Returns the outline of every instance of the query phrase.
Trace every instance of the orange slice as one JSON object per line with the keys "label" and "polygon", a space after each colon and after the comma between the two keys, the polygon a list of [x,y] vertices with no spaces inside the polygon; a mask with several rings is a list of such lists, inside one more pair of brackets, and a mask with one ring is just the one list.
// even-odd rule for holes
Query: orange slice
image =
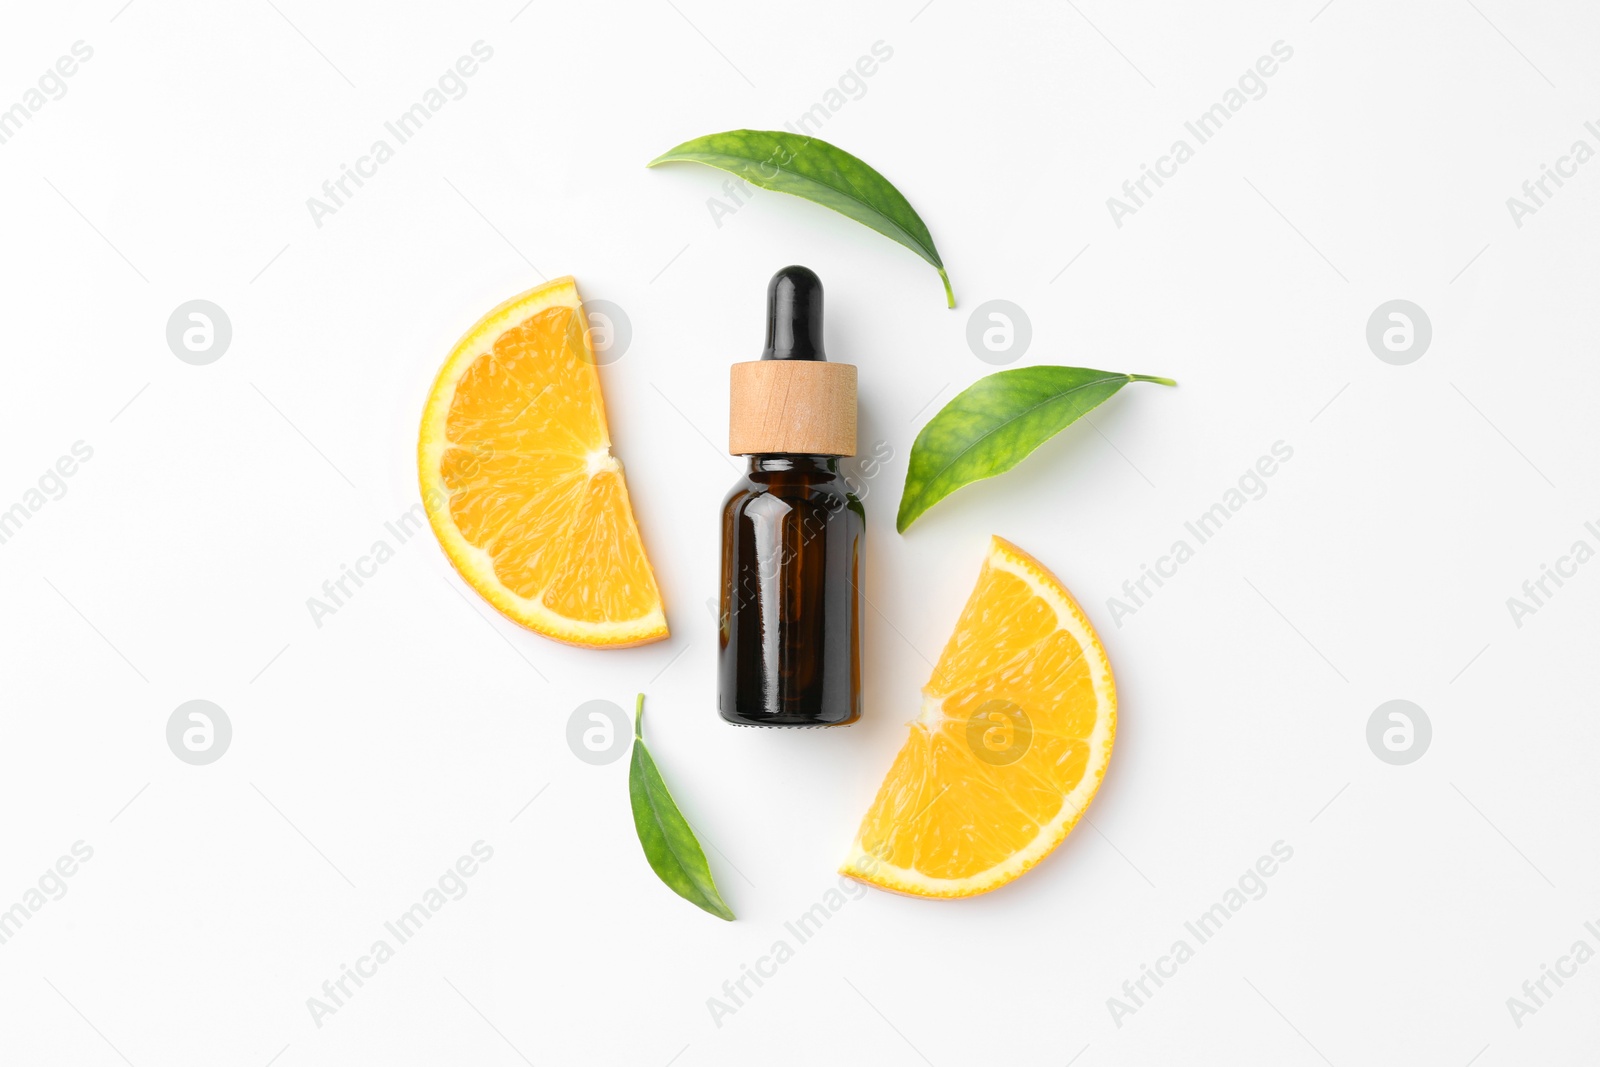
{"label": "orange slice", "polygon": [[975,895],[1011,882],[1049,854],[1075,825],[1098,788],[1111,755],[1116,724],[1116,695],[1108,660],[1096,632],[1069,592],[1038,561],[1005,540],[994,536],[975,587],[923,693],[923,708],[864,818],[841,872],[871,885],[915,896],[949,898]]}
{"label": "orange slice", "polygon": [[447,556],[466,581],[507,617],[547,637],[585,647],[622,647],[660,640],[668,635],[660,594],[637,527],[619,460],[612,456],[596,362],[575,282],[566,276],[519,295],[490,311],[455,346],[433,385],[423,414],[418,453],[422,497],[430,522]]}

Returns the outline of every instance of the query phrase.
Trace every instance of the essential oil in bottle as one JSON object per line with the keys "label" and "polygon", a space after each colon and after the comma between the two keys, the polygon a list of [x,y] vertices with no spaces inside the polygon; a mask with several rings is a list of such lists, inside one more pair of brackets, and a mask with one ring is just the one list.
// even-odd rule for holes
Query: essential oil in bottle
{"label": "essential oil in bottle", "polygon": [[734,364],[731,375],[730,454],[748,456],[748,471],[728,495],[723,506],[719,651],[719,712],[725,720],[742,726],[845,726],[860,718],[860,643],[864,509],[839,470],[839,459],[856,453],[856,367],[826,361],[822,331],[823,289],[817,275],[801,265],[781,269],[769,283],[766,346],[759,360]]}

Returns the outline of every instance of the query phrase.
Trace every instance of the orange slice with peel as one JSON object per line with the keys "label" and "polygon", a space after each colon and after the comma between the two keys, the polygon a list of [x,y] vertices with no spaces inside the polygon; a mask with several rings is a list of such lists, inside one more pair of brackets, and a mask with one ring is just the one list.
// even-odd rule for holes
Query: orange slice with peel
{"label": "orange slice with peel", "polygon": [[876,887],[922,897],[955,898],[983,893],[1013,881],[1050,853],[1074,827],[1098,788],[1111,755],[1116,725],[1116,695],[1109,663],[1096,631],[1066,588],[1034,558],[1003,539],[994,536],[975,587],[923,693],[923,708],[863,820],[841,872]]}
{"label": "orange slice with peel", "polygon": [[574,279],[564,276],[513,298],[490,311],[455,346],[435,381],[424,409],[417,452],[423,503],[445,554],[467,582],[507,617],[545,636],[583,647],[624,647],[659,640],[669,635],[660,594],[635,521],[621,466],[612,454],[594,351]]}

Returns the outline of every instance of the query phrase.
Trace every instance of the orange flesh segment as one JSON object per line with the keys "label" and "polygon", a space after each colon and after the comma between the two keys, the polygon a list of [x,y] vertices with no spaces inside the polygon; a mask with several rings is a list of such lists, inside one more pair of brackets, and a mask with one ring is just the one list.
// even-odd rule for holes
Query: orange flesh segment
{"label": "orange flesh segment", "polygon": [[[1014,879],[1056,845],[1074,823],[1103,775],[1114,728],[1115,699],[1108,667],[1097,637],[1065,589],[1028,555],[996,538],[973,591],[924,691],[924,707],[864,819],[844,872],[876,885],[918,895],[959,896],[985,891]],[[1027,724],[987,714],[995,706],[1022,709]],[[1021,755],[1009,761],[992,758],[1026,735]],[[969,732],[969,721],[978,713],[976,732]],[[1062,625],[1064,609],[1073,626]]]}
{"label": "orange flesh segment", "polygon": [[[441,375],[425,418],[420,452],[425,501],[448,556],[475,588],[511,618],[557,639],[592,646],[634,644],[667,636],[659,592],[635,522],[619,462],[611,455],[600,383],[575,285],[561,278],[492,311],[459,346]],[[429,500],[430,480],[441,499]],[[524,317],[515,314],[521,304],[531,309]]]}

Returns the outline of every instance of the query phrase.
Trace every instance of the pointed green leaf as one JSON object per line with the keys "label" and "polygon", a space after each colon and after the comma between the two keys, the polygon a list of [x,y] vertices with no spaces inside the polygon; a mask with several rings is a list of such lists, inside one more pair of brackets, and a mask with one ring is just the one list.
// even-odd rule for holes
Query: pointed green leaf
{"label": "pointed green leaf", "polygon": [[1173,386],[1171,379],[1063,366],[1037,366],[1000,371],[982,378],[945,405],[922,429],[913,444],[897,520],[897,530],[903,533],[928,508],[960,487],[1011,469],[1041,444],[1110,397],[1130,381],[1141,381]]}
{"label": "pointed green leaf", "polygon": [[637,698],[635,731],[629,775],[629,792],[636,830],[648,862],[660,879],[677,894],[704,910],[724,920],[732,921],[735,917],[718,893],[704,853],[691,828],[678,809],[642,739],[642,716],[644,696],[641,692]]}
{"label": "pointed green leaf", "polygon": [[697,162],[733,173],[751,184],[808,199],[854,219],[914,251],[938,270],[950,308],[956,303],[945,268],[927,228],[905,197],[880,173],[860,159],[820,139],[782,131],[736,130],[700,137],[677,146],[646,164],[651,167],[674,161]]}

